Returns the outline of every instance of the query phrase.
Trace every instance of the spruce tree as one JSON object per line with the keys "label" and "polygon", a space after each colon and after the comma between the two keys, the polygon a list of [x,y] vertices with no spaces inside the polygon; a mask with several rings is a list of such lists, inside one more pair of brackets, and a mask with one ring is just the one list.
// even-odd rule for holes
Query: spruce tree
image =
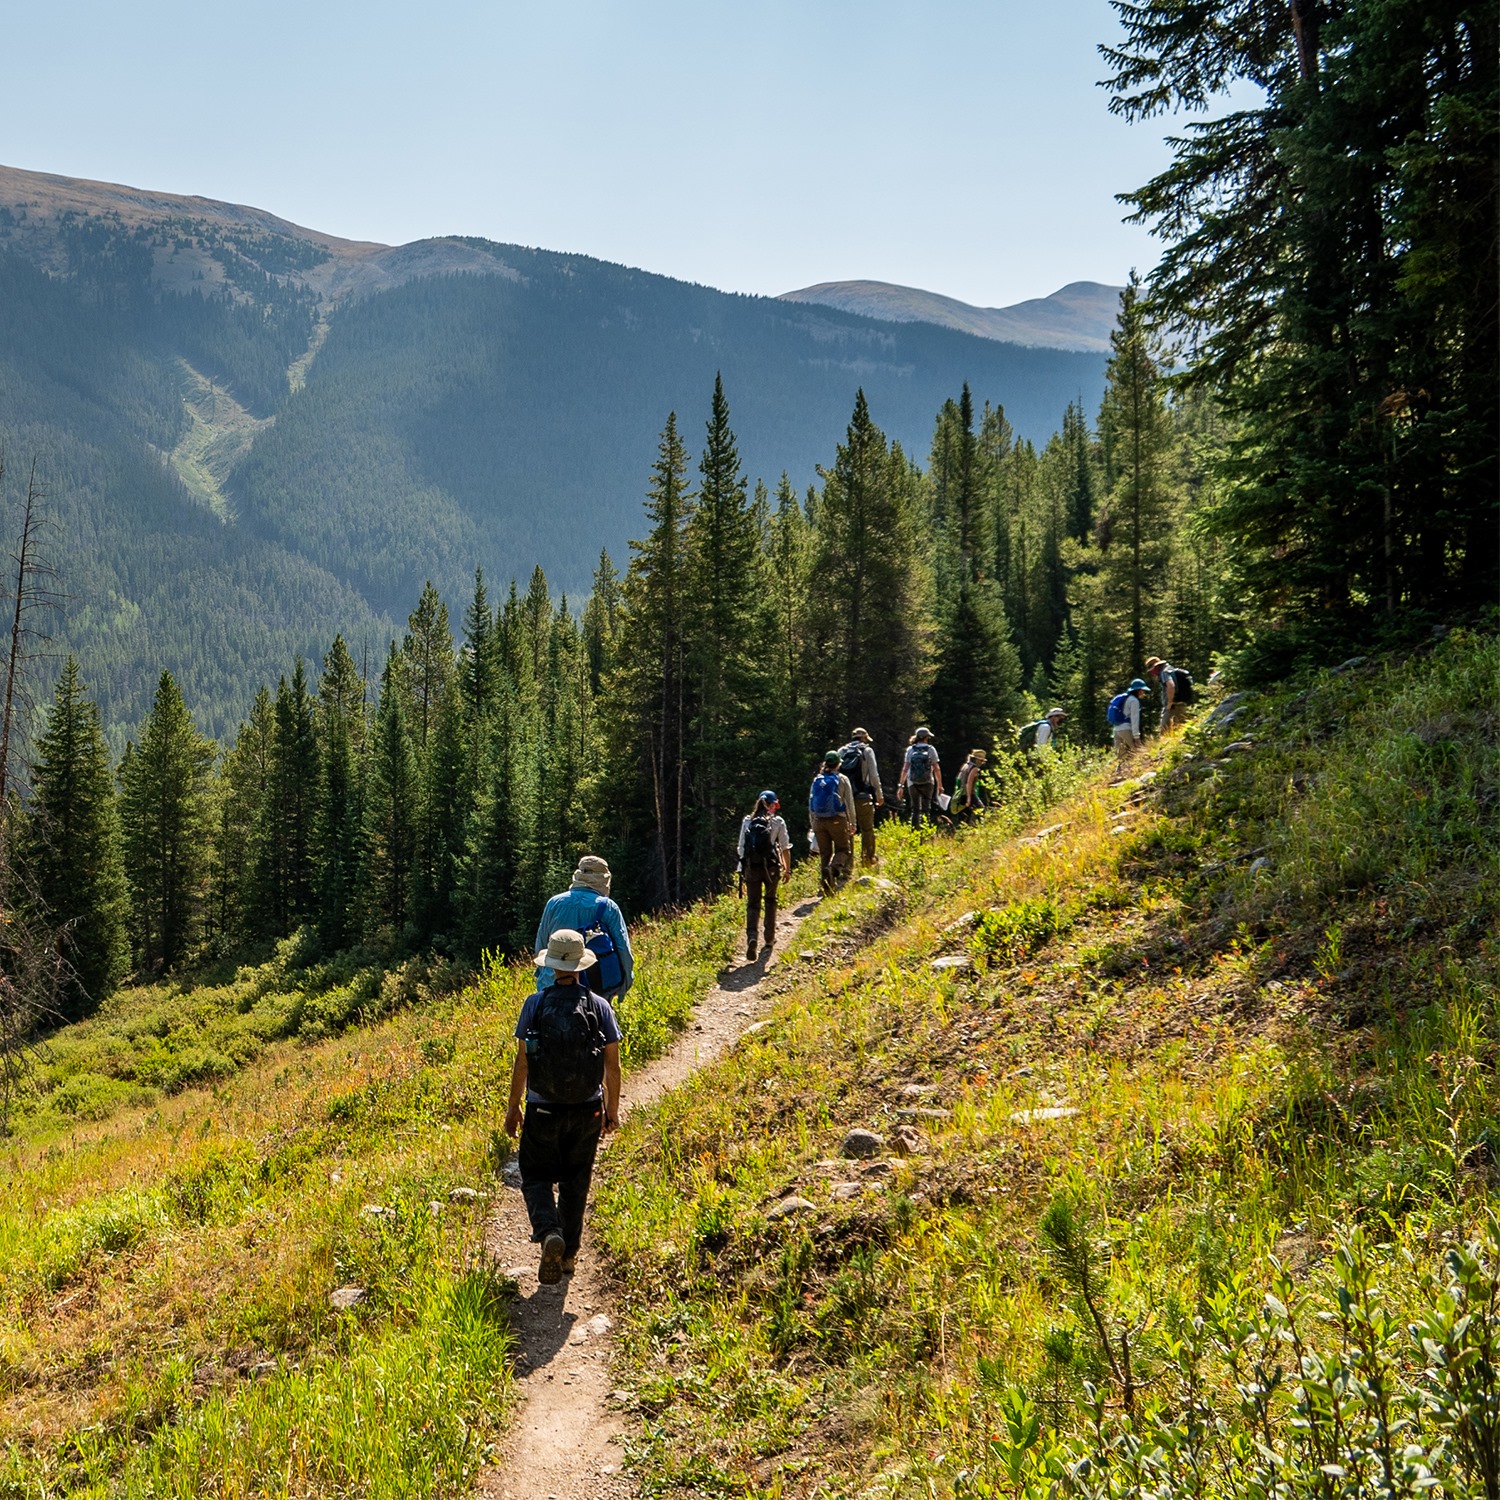
{"label": "spruce tree", "polygon": [[169,971],[190,957],[202,914],[210,821],[208,779],[214,756],[213,745],[198,733],[171,673],[163,672],[153,706],[132,753],[122,767],[121,808],[127,869],[143,968]]}
{"label": "spruce tree", "polygon": [[38,742],[31,805],[22,852],[27,881],[49,925],[57,932],[59,949],[66,966],[57,1002],[64,1020],[82,1019],[109,995],[128,969],[128,898],[115,793],[97,708],[87,697],[75,659],[70,654],[62,668],[44,731]]}
{"label": "spruce tree", "polygon": [[857,723],[869,728],[879,748],[905,742],[926,698],[932,672],[931,578],[920,529],[921,503],[919,479],[898,445],[889,445],[873,421],[863,391],[859,390],[844,443],[838,446],[833,467],[823,471],[823,486],[817,500],[812,564],[814,695],[809,727],[817,738],[831,744]]}
{"label": "spruce tree", "polygon": [[271,763],[261,807],[257,843],[257,886],[265,901],[269,932],[275,937],[286,936],[313,913],[316,876],[315,819],[318,801],[319,760],[313,701],[309,695],[304,664],[298,657],[291,682],[281,678],[275,700]]}
{"label": "spruce tree", "polygon": [[430,581],[424,585],[417,607],[408,618],[408,629],[402,643],[399,673],[401,683],[406,692],[405,717],[418,755],[425,757],[429,739],[444,697],[454,685],[456,676],[454,649],[446,604]]}
{"label": "spruce tree", "polygon": [[417,850],[417,833],[420,811],[420,770],[406,721],[405,698],[397,650],[393,642],[383,673],[372,731],[365,798],[364,865],[361,884],[367,925],[373,932],[385,929],[393,940],[404,943],[410,908],[411,885]]}
{"label": "spruce tree", "polygon": [[364,687],[341,635],[337,637],[326,656],[319,684],[317,711],[320,744],[318,798],[314,827],[316,859],[316,907],[318,932],[325,948],[336,952],[357,940],[359,923],[358,896],[361,870],[364,864],[363,820],[364,747],[366,743]]}
{"label": "spruce tree", "polygon": [[275,710],[267,688],[258,689],[247,720],[241,724],[234,744],[220,762],[214,786],[214,835],[207,919],[208,935],[219,944],[232,946],[271,930],[272,895],[264,886],[268,864],[261,851],[266,830],[264,811],[274,760]]}
{"label": "spruce tree", "polygon": [[464,703],[466,718],[472,724],[481,720],[494,708],[502,665],[494,615],[490,606],[482,569],[476,569],[474,592],[463,621],[463,643],[460,653],[459,688]]}

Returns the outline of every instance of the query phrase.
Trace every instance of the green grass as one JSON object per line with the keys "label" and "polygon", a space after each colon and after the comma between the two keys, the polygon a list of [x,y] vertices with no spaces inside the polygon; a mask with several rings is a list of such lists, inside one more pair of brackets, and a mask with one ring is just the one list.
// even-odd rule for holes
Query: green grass
{"label": "green grass", "polygon": [[[1490,638],[1455,637],[1414,663],[1382,662],[1262,701],[1222,732],[1200,723],[1154,759],[1154,781],[1115,789],[1095,783],[1049,812],[1038,797],[958,840],[894,833],[884,849],[898,892],[850,891],[820,908],[814,927],[837,962],[795,971],[768,1028],[629,1128],[610,1163],[599,1215],[631,1313],[622,1335],[641,1428],[637,1451],[650,1493],[709,1495],[1263,1495],[1277,1466],[1287,1496],[1383,1493],[1485,1494],[1485,1378],[1500,1352],[1495,1194],[1500,1177],[1497,696],[1500,650]],[[860,1124],[895,1139],[903,1108],[946,1111],[909,1120],[926,1137],[873,1181],[838,1156],[845,1131]],[[770,1211],[790,1192],[812,1201],[815,1212],[775,1218]],[[1058,827],[1036,841],[1012,836],[1021,815]],[[968,955],[972,969],[932,969],[942,954]]]}
{"label": "green grass", "polygon": [[[332,1037],[308,1023],[309,1003],[361,980],[296,968],[292,944],[268,964],[204,989],[158,987],[117,998],[106,1014],[55,1039],[50,1067],[97,1104],[87,1116],[35,1109],[8,1142],[0,1197],[0,1495],[450,1496],[466,1494],[502,1430],[511,1399],[507,1283],[484,1258],[482,1226],[496,1171],[511,1148],[499,1131],[514,1049],[512,1026],[533,974],[526,965],[493,968],[462,994],[435,990],[416,968],[367,982],[375,1021],[341,1011]],[[627,1070],[666,1048],[726,959],[739,924],[739,904],[729,899],[642,926],[636,934],[644,980],[624,1002]],[[246,1020],[300,1008],[303,1024],[289,1036],[270,1025],[213,1085],[140,1083],[140,1067],[162,1047],[224,1049]],[[339,1312],[328,1298],[341,1285],[365,1290],[357,1307]],[[110,1084],[132,1081],[142,1096],[109,1103]],[[452,1188],[475,1189],[477,1200],[451,1199]]]}

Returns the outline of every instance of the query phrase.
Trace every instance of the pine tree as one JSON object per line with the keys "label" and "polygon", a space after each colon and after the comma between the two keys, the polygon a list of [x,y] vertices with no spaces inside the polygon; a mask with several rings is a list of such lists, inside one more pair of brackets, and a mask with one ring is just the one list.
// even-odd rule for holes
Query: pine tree
{"label": "pine tree", "polygon": [[932,673],[931,575],[920,541],[921,498],[918,477],[898,445],[889,445],[873,421],[863,392],[859,390],[849,427],[817,499],[811,589],[817,604],[813,628],[815,681],[809,728],[828,744],[858,723],[869,729],[879,745],[905,740],[926,696]]}
{"label": "pine tree", "polygon": [[765,592],[760,572],[760,518],[741,468],[721,377],[716,377],[696,500],[684,531],[688,585],[686,600],[688,669],[696,689],[688,767],[692,811],[688,871],[695,888],[721,859],[722,844],[731,835],[733,812],[767,747],[759,735],[765,691],[758,650],[759,602]]}
{"label": "pine tree", "polygon": [[456,674],[453,642],[446,605],[430,581],[424,587],[417,606],[408,619],[408,630],[401,647],[400,679],[407,696],[405,716],[418,756],[425,757],[431,730],[437,719],[443,698],[454,686]]}
{"label": "pine tree", "polygon": [[365,800],[364,869],[361,880],[367,924],[374,930],[385,928],[396,942],[404,941],[410,902],[410,890],[417,849],[417,827],[419,819],[420,771],[407,725],[398,654],[393,642],[381,679],[380,692],[372,731]]}
{"label": "pine tree", "polygon": [[258,819],[256,885],[265,903],[268,929],[272,936],[283,937],[313,913],[316,882],[315,819],[318,800],[319,763],[313,701],[309,695],[304,664],[297,658],[291,683],[282,677],[276,694],[270,766]]}
{"label": "pine tree", "polygon": [[58,932],[60,952],[67,966],[58,999],[63,1020],[77,1020],[92,1012],[127,972],[129,957],[127,926],[129,906],[115,793],[97,708],[87,697],[75,659],[69,655],[59,678],[45,729],[37,745],[32,804],[22,854],[27,880],[50,926]]}
{"label": "pine tree", "polygon": [[214,756],[213,745],[198,734],[172,674],[163,672],[152,709],[142,727],[139,741],[121,768],[121,806],[127,872],[144,968],[170,970],[190,956],[202,913],[210,825],[208,779]]}
{"label": "pine tree", "polygon": [[1119,321],[1111,336],[1112,356],[1106,369],[1107,384],[1099,421],[1108,481],[1106,530],[1101,533],[1104,581],[1103,608],[1122,620],[1128,662],[1138,671],[1148,649],[1148,637],[1164,588],[1170,539],[1170,468],[1174,434],[1159,365],[1141,299],[1139,279],[1133,274],[1122,295]]}
{"label": "pine tree", "polygon": [[366,739],[364,687],[341,635],[336,637],[324,661],[318,692],[317,711],[320,746],[318,798],[314,827],[316,859],[316,909],[319,934],[326,949],[337,951],[356,941],[359,924],[358,899],[360,872],[364,864],[363,791],[363,764]]}
{"label": "pine tree", "polygon": [[613,663],[623,604],[623,593],[620,579],[607,550],[602,550],[594,575],[592,587],[582,618],[584,640],[587,656],[591,691],[597,695]]}
{"label": "pine tree", "polygon": [[470,724],[480,721],[492,710],[498,689],[499,674],[503,670],[493,611],[490,607],[482,569],[476,569],[474,593],[464,617],[463,645],[460,652],[459,689],[463,699],[466,717]]}
{"label": "pine tree", "polygon": [[256,693],[248,719],[241,724],[234,744],[221,760],[214,783],[213,814],[214,835],[206,921],[207,937],[229,948],[270,929],[272,898],[263,885],[267,864],[260,851],[265,829],[263,814],[274,759],[275,709],[264,685]]}

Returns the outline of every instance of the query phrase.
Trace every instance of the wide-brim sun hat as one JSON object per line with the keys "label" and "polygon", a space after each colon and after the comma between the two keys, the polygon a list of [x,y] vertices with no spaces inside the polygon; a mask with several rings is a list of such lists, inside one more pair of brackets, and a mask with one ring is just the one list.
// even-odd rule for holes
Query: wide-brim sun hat
{"label": "wide-brim sun hat", "polygon": [[1056,717],[1065,718],[1069,716],[1066,711],[1060,707],[1053,707],[1047,711],[1044,717],[1050,719]]}
{"label": "wide-brim sun hat", "polygon": [[1136,678],[1131,682],[1127,691],[1133,692],[1138,691],[1144,691],[1150,695],[1151,690],[1150,685],[1140,678]]}
{"label": "wide-brim sun hat", "polygon": [[1158,657],[1153,655],[1147,657],[1144,664],[1147,674],[1165,665],[1164,661]]}
{"label": "wide-brim sun hat", "polygon": [[558,928],[550,936],[546,948],[537,952],[533,966],[549,968],[555,972],[579,972],[587,969],[597,963],[597,957],[585,944],[582,934],[574,929]]}
{"label": "wide-brim sun hat", "polygon": [[865,742],[869,742],[871,737],[867,729],[860,727],[855,727],[851,733],[851,738]]}

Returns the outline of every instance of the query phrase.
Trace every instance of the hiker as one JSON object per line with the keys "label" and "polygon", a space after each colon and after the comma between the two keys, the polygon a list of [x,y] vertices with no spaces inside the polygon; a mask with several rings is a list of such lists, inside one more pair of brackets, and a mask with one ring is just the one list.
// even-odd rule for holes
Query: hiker
{"label": "hiker", "polygon": [[898,785],[898,794],[905,792],[912,827],[918,827],[924,819],[932,816],[937,799],[942,793],[942,775],[937,747],[932,743],[930,730],[924,726],[916,729],[905,752]]}
{"label": "hiker", "polygon": [[986,806],[979,793],[978,783],[981,772],[987,761],[987,752],[981,748],[974,748],[970,753],[957,774],[954,793],[949,808],[949,815],[954,823],[974,821]]}
{"label": "hiker", "polygon": [[1163,734],[1186,721],[1186,709],[1194,700],[1194,689],[1192,675],[1184,669],[1177,668],[1155,655],[1147,657],[1145,664],[1146,677],[1158,682],[1164,694],[1158,730]]}
{"label": "hiker", "polygon": [[849,780],[854,793],[856,822],[861,842],[861,864],[872,869],[877,863],[875,831],[876,809],[885,805],[877,762],[868,731],[862,727],[852,729],[850,742],[840,750],[840,769]]}
{"label": "hiker", "polygon": [[821,891],[828,896],[847,872],[852,861],[852,845],[856,822],[854,794],[849,778],[840,771],[840,751],[831,749],[824,754],[821,771],[813,778],[809,795],[809,809],[814,837],[820,860]]}
{"label": "hiker", "polygon": [[738,842],[738,873],[747,898],[746,921],[746,961],[753,963],[757,957],[757,942],[762,907],[764,903],[764,951],[768,956],[774,948],[779,883],[790,874],[790,837],[785,823],[778,813],[779,801],[774,791],[766,790],[760,794],[752,811],[743,819]]}
{"label": "hiker", "polygon": [[1040,719],[1023,725],[1017,732],[1017,746],[1022,751],[1040,750],[1051,747],[1062,720],[1069,716],[1061,707],[1053,707]]}
{"label": "hiker", "polygon": [[619,1127],[621,1030],[609,1001],[589,988],[590,971],[599,963],[580,931],[559,926],[534,960],[539,972],[552,975],[551,983],[527,996],[515,1026],[517,1045],[504,1130],[513,1137],[520,1133],[518,1158],[522,1190],[534,1242],[541,1244],[538,1283],[555,1284],[574,1270],[594,1161],[601,1135]]}
{"label": "hiker", "polygon": [[[610,898],[611,874],[606,860],[586,853],[575,869],[569,889],[548,899],[537,929],[534,948],[544,950],[552,933],[563,927],[584,933],[586,944],[599,961],[593,984],[597,992],[613,1000],[625,996],[633,981],[633,956],[623,916],[617,904]],[[554,977],[547,967],[539,968],[537,989],[547,989]]]}
{"label": "hiker", "polygon": [[1114,743],[1119,763],[1123,767],[1142,743],[1140,715],[1142,699],[1150,695],[1150,688],[1144,680],[1136,677],[1125,691],[1116,695],[1108,704],[1107,719],[1114,732]]}

